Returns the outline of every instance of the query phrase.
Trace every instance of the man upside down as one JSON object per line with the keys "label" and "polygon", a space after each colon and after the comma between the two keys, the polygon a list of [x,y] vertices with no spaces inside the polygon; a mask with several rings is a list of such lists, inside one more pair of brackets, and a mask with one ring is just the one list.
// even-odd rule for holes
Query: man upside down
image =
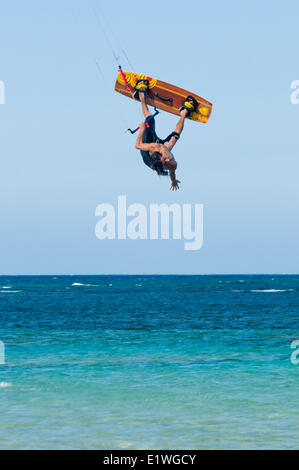
{"label": "man upside down", "polygon": [[171,151],[179,138],[183,130],[185,118],[193,112],[197,105],[195,98],[188,96],[180,109],[181,116],[174,131],[164,140],[158,137],[155,130],[155,119],[147,107],[145,95],[148,89],[148,80],[138,80],[136,85],[134,97],[140,99],[144,116],[147,121],[140,124],[140,131],[136,143],[136,147],[141,153],[144,163],[160,175],[169,175],[171,180],[170,190],[178,190],[180,181],[176,179],[176,175],[177,163]]}

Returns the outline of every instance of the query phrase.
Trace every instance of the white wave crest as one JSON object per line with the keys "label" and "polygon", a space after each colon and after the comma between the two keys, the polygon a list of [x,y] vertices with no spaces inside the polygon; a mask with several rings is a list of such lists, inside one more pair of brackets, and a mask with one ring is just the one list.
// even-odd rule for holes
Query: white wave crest
{"label": "white wave crest", "polygon": [[72,286],[92,286],[96,287],[97,285],[90,284],[78,283],[73,283]]}
{"label": "white wave crest", "polygon": [[11,386],[12,386],[12,384],[7,382],[0,382],[0,388],[7,388]]}
{"label": "white wave crest", "polygon": [[249,291],[252,292],[263,292],[268,293],[279,292],[283,292],[294,291],[294,289],[256,289],[254,290]]}
{"label": "white wave crest", "polygon": [[0,290],[0,293],[5,293],[9,294],[12,293],[23,292],[20,290]]}

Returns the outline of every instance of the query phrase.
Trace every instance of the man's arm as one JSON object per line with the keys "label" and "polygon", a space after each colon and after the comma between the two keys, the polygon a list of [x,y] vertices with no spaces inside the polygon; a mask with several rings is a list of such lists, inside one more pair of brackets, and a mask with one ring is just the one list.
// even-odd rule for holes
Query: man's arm
{"label": "man's arm", "polygon": [[135,148],[141,150],[154,152],[159,151],[159,147],[158,144],[154,143],[144,143],[142,142],[142,138],[144,134],[145,130],[145,125],[143,121],[140,125],[140,132],[137,138]]}
{"label": "man's arm", "polygon": [[176,176],[175,171],[176,167],[169,170],[169,174],[171,181],[171,185],[170,189],[173,190],[177,190],[179,189],[179,185],[180,181],[176,179]]}

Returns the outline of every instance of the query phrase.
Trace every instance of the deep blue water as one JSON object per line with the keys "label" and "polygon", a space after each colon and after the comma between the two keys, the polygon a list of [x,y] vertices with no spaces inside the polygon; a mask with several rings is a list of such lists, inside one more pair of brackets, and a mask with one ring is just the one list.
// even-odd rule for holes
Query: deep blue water
{"label": "deep blue water", "polygon": [[232,448],[299,448],[298,424],[299,420],[298,401],[299,366],[291,362],[291,342],[299,339],[299,276],[279,275],[255,276],[237,275],[233,276],[26,276],[0,277],[0,340],[5,343],[5,364],[0,366],[0,448],[19,449],[39,448],[78,449],[168,448],[209,449]]}

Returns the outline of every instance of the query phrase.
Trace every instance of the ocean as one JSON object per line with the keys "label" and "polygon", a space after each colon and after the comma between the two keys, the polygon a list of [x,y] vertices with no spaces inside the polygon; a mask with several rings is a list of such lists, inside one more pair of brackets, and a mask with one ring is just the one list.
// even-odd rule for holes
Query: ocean
{"label": "ocean", "polygon": [[299,339],[299,275],[233,275],[159,276],[151,275],[121,276],[0,276],[0,337],[4,364],[0,364],[0,449],[299,449],[299,412],[298,401],[299,367],[290,344]]}

